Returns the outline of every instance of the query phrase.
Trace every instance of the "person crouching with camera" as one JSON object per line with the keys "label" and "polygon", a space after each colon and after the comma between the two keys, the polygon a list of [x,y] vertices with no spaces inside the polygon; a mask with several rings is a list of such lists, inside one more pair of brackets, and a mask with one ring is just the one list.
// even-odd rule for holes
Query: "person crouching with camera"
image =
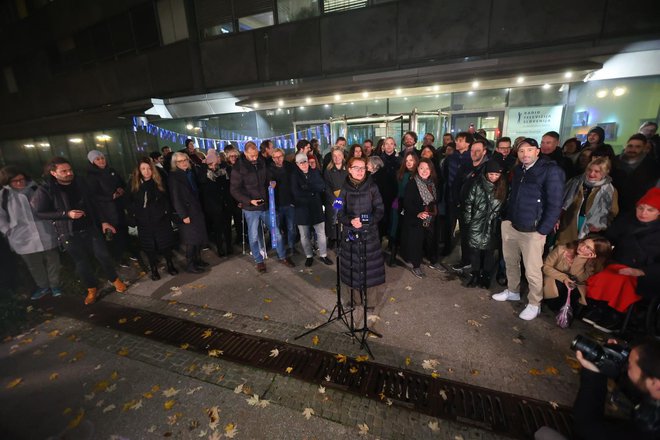
{"label": "person crouching with camera", "polygon": [[[610,439],[660,439],[660,341],[654,340],[634,346],[629,352],[612,338],[603,346],[578,335],[573,344],[578,361],[582,366],[580,386],[574,406],[575,432],[578,438],[586,440],[591,439],[605,440]],[[619,380],[623,392],[634,404],[630,419],[626,421],[610,419],[606,420],[604,416],[604,407],[606,399],[608,376],[614,378],[621,374],[623,381]],[[626,382],[632,385],[631,389],[639,393],[636,397],[626,389]],[[626,364],[627,356],[627,374],[623,374],[623,368]]]}

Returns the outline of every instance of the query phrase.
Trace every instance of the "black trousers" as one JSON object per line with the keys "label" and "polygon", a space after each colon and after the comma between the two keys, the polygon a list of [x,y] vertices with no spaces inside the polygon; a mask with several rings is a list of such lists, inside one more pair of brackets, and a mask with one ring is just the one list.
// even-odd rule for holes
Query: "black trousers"
{"label": "black trousers", "polygon": [[423,257],[427,258],[431,264],[436,264],[438,257],[435,230],[435,226],[432,221],[430,227],[413,227],[407,228],[403,225],[403,234],[401,246],[402,255],[412,266],[416,268],[420,267]]}
{"label": "black trousers", "polygon": [[476,272],[483,271],[491,274],[495,262],[494,257],[494,249],[488,249],[484,250],[480,249],[470,248],[470,254],[471,272]]}
{"label": "black trousers", "polygon": [[88,229],[83,231],[76,232],[68,238],[65,247],[66,252],[71,256],[74,261],[77,273],[82,280],[86,288],[93,288],[97,286],[97,280],[91,262],[93,256],[98,261],[106,277],[110,281],[115,281],[118,277],[114,267],[114,263],[103,238],[100,233],[95,230]]}

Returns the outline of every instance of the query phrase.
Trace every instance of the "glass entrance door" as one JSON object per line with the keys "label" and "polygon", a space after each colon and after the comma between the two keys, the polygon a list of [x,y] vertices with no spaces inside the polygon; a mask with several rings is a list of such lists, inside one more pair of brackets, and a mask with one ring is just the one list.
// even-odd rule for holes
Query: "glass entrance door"
{"label": "glass entrance door", "polygon": [[504,115],[504,111],[488,111],[486,112],[464,113],[451,115],[451,130],[454,135],[460,132],[465,131],[470,132],[482,128],[486,131],[486,138],[494,142],[501,136],[503,125]]}
{"label": "glass entrance door", "polygon": [[435,147],[442,146],[442,134],[449,132],[449,124],[451,116],[449,113],[443,112],[423,112],[417,114],[417,121],[415,129],[419,139],[418,145],[421,145],[423,137],[426,133],[432,133],[436,140],[435,143]]}

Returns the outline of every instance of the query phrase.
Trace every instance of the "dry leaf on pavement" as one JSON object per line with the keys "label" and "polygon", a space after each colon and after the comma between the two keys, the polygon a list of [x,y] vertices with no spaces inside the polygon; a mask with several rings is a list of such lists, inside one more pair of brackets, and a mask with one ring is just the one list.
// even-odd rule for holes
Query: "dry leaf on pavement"
{"label": "dry leaf on pavement", "polygon": [[163,391],[162,394],[164,396],[168,398],[172,397],[178,394],[180,390],[175,389],[172,387],[170,387],[170,388]]}
{"label": "dry leaf on pavement", "polygon": [[243,388],[245,384],[239,384],[239,385],[235,387],[234,392],[235,394],[239,394],[243,392]]}
{"label": "dry leaf on pavement", "polygon": [[208,355],[212,357],[220,357],[222,354],[223,356],[223,351],[218,349],[212,349],[208,351]]}
{"label": "dry leaf on pavement", "polygon": [[226,438],[234,438],[237,433],[238,433],[237,429],[237,425],[232,423],[228,423],[224,428]]}
{"label": "dry leaf on pavement", "polygon": [[426,370],[436,370],[439,363],[438,360],[434,359],[429,359],[427,360],[423,360],[422,364],[422,368]]}
{"label": "dry leaf on pavement", "polygon": [[55,372],[51,374],[50,373],[49,380],[53,381],[59,378],[59,373]]}
{"label": "dry leaf on pavement", "polygon": [[176,401],[174,400],[167,400],[163,405],[164,409],[166,410],[170,410],[174,405]]}
{"label": "dry leaf on pavement", "polygon": [[269,357],[273,357],[273,358],[278,356],[279,355],[279,351],[276,347],[275,349],[271,350]]}
{"label": "dry leaf on pavement", "polygon": [[363,424],[358,424],[357,426],[359,430],[359,435],[367,435],[369,431],[369,428],[367,424],[365,423]]}
{"label": "dry leaf on pavement", "polygon": [[434,420],[430,421],[429,420],[428,427],[430,428],[432,432],[436,432],[439,431],[439,425],[438,421]]}
{"label": "dry leaf on pavement", "polygon": [[204,339],[206,339],[212,336],[213,333],[212,329],[207,329],[202,333],[201,337]]}
{"label": "dry leaf on pavement", "polygon": [[302,413],[307,420],[309,420],[315,413],[313,409],[308,407],[307,409],[306,407]]}
{"label": "dry leaf on pavement", "polygon": [[219,410],[218,406],[214,406],[208,409],[207,410],[207,414],[210,420],[209,425],[209,429],[214,430],[218,427],[219,421]]}
{"label": "dry leaf on pavement", "polygon": [[312,337],[312,341],[313,345],[318,345],[320,341],[318,336],[316,335]]}
{"label": "dry leaf on pavement", "polygon": [[326,390],[326,388],[320,385],[318,389],[318,392],[322,394],[325,394]]}
{"label": "dry leaf on pavement", "polygon": [[80,409],[78,413],[75,418],[70,421],[67,426],[68,429],[74,429],[79,425],[82,420],[84,416],[85,412],[83,409]]}
{"label": "dry leaf on pavement", "polygon": [[8,383],[6,386],[7,389],[11,389],[16,387],[17,386],[22,382],[22,378],[16,378]]}
{"label": "dry leaf on pavement", "polygon": [[346,355],[342,354],[339,354],[335,355],[336,359],[337,359],[338,363],[345,363],[347,359]]}

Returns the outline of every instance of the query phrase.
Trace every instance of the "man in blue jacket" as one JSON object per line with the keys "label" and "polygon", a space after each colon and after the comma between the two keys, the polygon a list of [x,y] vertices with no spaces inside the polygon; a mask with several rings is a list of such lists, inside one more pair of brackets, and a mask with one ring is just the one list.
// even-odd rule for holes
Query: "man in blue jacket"
{"label": "man in blue jacket", "polygon": [[565,173],[554,161],[544,157],[539,157],[540,147],[536,139],[526,138],[518,146],[518,158],[521,163],[513,169],[512,187],[507,203],[507,212],[501,227],[503,255],[505,260],[508,283],[506,290],[491,297],[497,301],[520,301],[520,262],[522,258],[529,287],[528,304],[518,317],[525,320],[531,320],[538,317],[543,296],[543,253],[546,236],[551,233],[560,214],[565,181]]}

